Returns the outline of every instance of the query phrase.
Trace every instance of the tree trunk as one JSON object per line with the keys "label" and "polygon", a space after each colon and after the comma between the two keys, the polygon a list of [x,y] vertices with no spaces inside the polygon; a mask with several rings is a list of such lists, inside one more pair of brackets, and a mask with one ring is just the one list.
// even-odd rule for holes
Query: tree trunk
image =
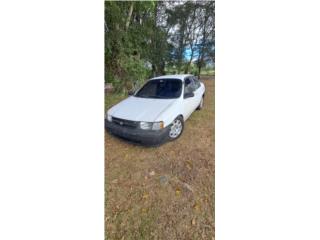
{"label": "tree trunk", "polygon": [[191,64],[193,58],[194,52],[194,50],[191,46],[191,54],[190,59],[185,68],[185,69],[184,73],[187,74],[189,70],[189,68]]}
{"label": "tree trunk", "polygon": [[198,79],[200,79],[201,67],[200,65],[198,68]]}
{"label": "tree trunk", "polygon": [[159,71],[161,75],[165,75],[165,63],[163,60],[160,65],[160,70]]}
{"label": "tree trunk", "polygon": [[152,76],[155,77],[156,77],[157,72],[156,67],[153,63],[152,66]]}
{"label": "tree trunk", "polygon": [[130,24],[131,17],[133,12],[134,2],[135,1],[132,1],[130,7],[128,15],[126,22],[126,30],[127,30]]}

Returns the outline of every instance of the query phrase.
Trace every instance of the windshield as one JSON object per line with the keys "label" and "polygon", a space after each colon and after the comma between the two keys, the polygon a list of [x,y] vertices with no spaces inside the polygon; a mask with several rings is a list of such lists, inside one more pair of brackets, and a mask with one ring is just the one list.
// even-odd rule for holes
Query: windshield
{"label": "windshield", "polygon": [[179,98],[181,94],[182,86],[182,81],[178,79],[158,79],[154,80],[151,80],[146,83],[136,94],[135,96],[137,97],[148,98],[155,98],[166,99]]}

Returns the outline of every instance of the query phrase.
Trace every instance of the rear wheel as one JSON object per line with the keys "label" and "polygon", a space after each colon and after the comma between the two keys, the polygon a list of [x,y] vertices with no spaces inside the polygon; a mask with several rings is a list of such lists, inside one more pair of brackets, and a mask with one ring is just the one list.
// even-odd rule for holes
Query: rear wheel
{"label": "rear wheel", "polygon": [[177,139],[181,136],[182,132],[183,132],[184,126],[183,118],[180,116],[179,116],[172,122],[169,133],[169,138],[171,141]]}

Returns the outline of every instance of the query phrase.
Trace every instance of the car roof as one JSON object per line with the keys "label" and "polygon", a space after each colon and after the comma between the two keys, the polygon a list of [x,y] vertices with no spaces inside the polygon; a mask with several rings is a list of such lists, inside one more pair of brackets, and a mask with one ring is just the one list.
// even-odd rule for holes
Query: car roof
{"label": "car roof", "polygon": [[181,74],[179,75],[165,75],[152,78],[149,80],[162,79],[179,79],[183,81],[184,81],[185,77],[192,76],[194,75],[188,74]]}

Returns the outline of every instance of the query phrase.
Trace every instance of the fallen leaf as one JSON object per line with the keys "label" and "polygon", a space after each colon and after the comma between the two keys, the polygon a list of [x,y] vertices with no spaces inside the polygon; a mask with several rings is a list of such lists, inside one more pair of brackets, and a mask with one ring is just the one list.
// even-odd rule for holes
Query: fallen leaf
{"label": "fallen leaf", "polygon": [[190,171],[193,167],[193,166],[191,162],[189,161],[187,161],[186,164],[187,167]]}
{"label": "fallen leaf", "polygon": [[197,211],[201,210],[200,209],[200,205],[197,203],[196,202],[193,206],[193,209]]}
{"label": "fallen leaf", "polygon": [[151,171],[149,174],[150,176],[154,176],[155,175],[155,171]]}
{"label": "fallen leaf", "polygon": [[180,189],[176,189],[176,196],[180,196],[181,194],[181,190]]}
{"label": "fallen leaf", "polygon": [[193,192],[193,191],[192,187],[188,184],[187,183],[183,183],[183,184],[189,191]]}
{"label": "fallen leaf", "polygon": [[143,199],[148,199],[149,198],[149,194],[148,193],[144,193],[143,195]]}
{"label": "fallen leaf", "polygon": [[194,220],[193,218],[191,224],[192,222],[192,226],[193,225],[197,224],[196,223],[195,217]]}

